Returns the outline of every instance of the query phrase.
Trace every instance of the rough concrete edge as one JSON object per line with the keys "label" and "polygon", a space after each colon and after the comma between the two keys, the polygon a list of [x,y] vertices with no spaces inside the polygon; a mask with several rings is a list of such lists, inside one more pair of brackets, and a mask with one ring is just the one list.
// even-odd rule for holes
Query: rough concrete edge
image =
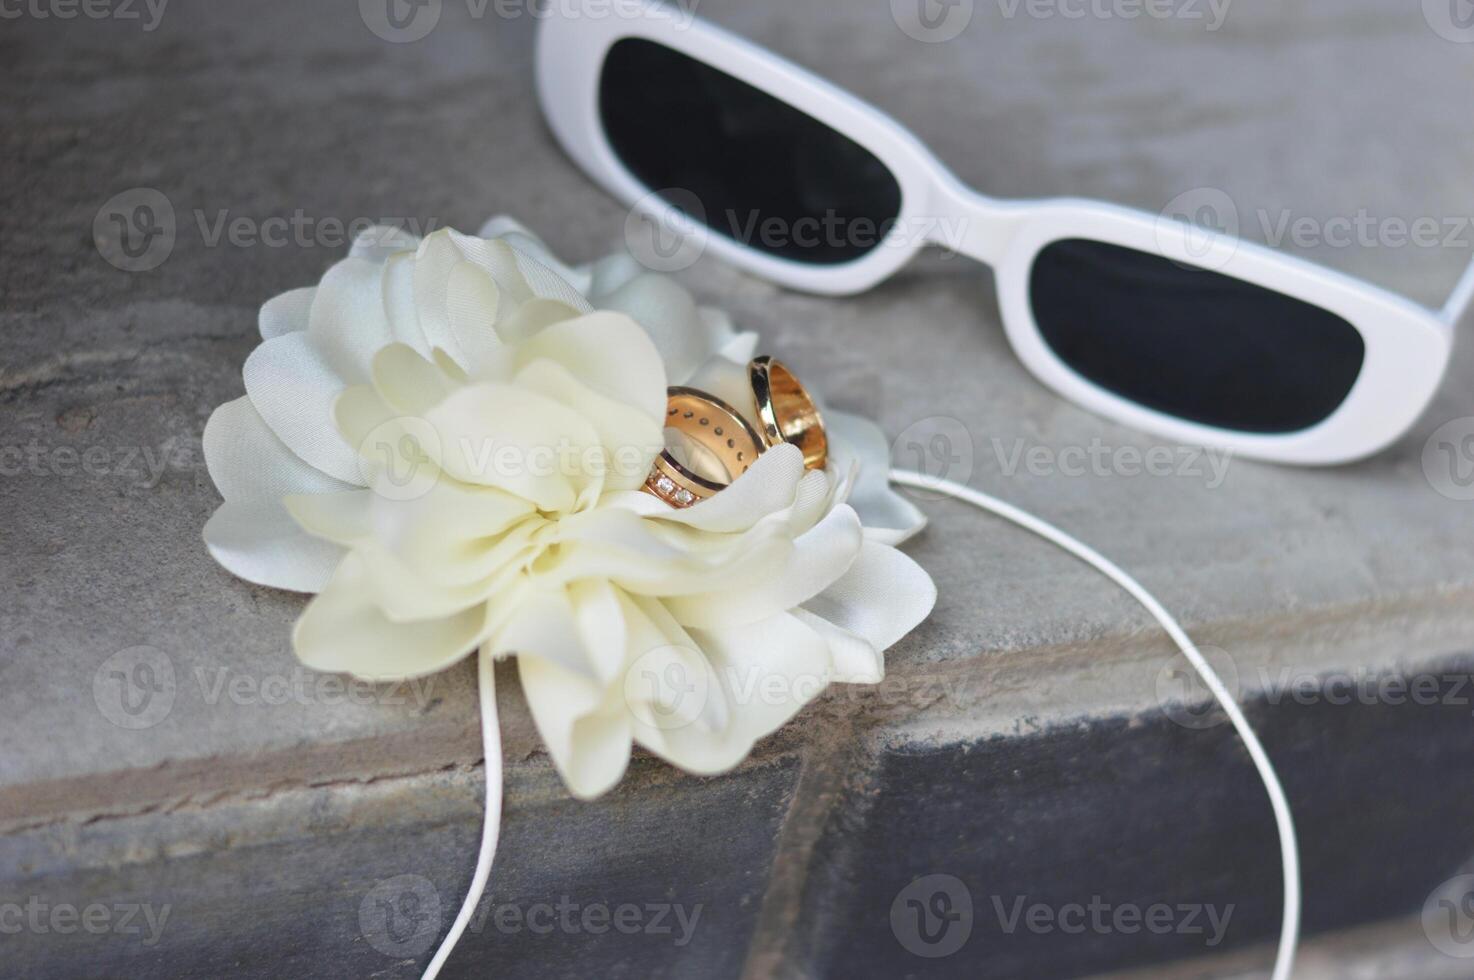
{"label": "rough concrete edge", "polygon": [[[484,816],[484,764],[478,763],[424,773],[281,787],[261,793],[243,793],[198,803],[113,815],[86,822],[50,823],[13,831],[0,839],[0,885],[8,874],[26,878],[65,872],[99,870],[114,872],[125,866],[336,833],[372,825],[380,828],[458,824],[473,832]],[[548,757],[541,756],[504,769],[506,808],[525,812],[547,806],[585,805],[572,800]],[[636,762],[628,781],[602,802],[616,809],[648,796],[675,789],[693,791],[695,782],[732,776],[695,777],[676,770],[650,755]],[[779,744],[755,757],[743,773],[758,773],[792,763],[797,747]],[[785,807],[793,801],[790,793],[780,801]]]}
{"label": "rough concrete edge", "polygon": [[[832,687],[778,738],[803,740],[799,730],[821,733],[831,730],[865,731],[892,725],[900,737],[924,736],[932,740],[1039,731],[1089,715],[1132,715],[1159,705],[1142,678],[1177,654],[1165,636],[1147,621],[1139,628],[1060,647],[1008,650],[899,666],[879,689],[842,685]],[[169,762],[153,767],[14,786],[0,792],[0,834],[59,821],[85,821],[186,805],[275,789],[419,774],[480,762],[482,755],[474,719],[444,718],[411,733],[308,745],[238,757],[217,757]],[[1458,652],[1474,631],[1473,587],[1411,597],[1302,610],[1271,618],[1191,625],[1189,629],[1202,646],[1231,643],[1246,665],[1289,661],[1303,670],[1382,669],[1424,663]],[[513,762],[542,752],[510,663],[499,666],[499,709],[503,718],[505,751]],[[887,697],[887,685],[904,697]]]}
{"label": "rough concrete edge", "polygon": [[870,740],[857,737],[853,719],[840,719],[836,723],[817,726],[818,736],[802,748],[800,774],[773,853],[769,879],[741,975],[742,980],[772,980],[803,977],[805,938],[794,930],[793,923],[799,922],[814,849],[830,828],[829,814],[849,797],[854,780],[867,778],[875,755]]}
{"label": "rough concrete edge", "polygon": [[[1147,685],[1120,680],[1134,668],[1181,657],[1168,637],[1154,634],[1130,633],[1088,643],[1032,650],[1026,665],[1011,657],[986,668],[988,713],[982,718],[971,712],[961,725],[955,716],[978,704],[945,703],[959,688],[947,684],[975,671],[977,663],[946,661],[913,666],[906,687],[916,694],[918,677],[934,683],[925,703],[856,710],[842,694],[817,708],[825,716],[812,726],[819,733],[804,749],[801,776],[775,852],[770,882],[742,975],[742,980],[803,980],[807,975],[806,937],[794,931],[807,885],[813,849],[828,827],[827,816],[850,788],[867,777],[881,749],[915,741],[943,742],[960,737],[1016,736],[1074,727],[1090,717],[1132,717],[1162,705],[1153,701]],[[1256,621],[1257,637],[1238,646],[1249,648],[1240,667],[1274,662],[1269,652],[1295,640],[1301,649],[1322,647],[1298,666],[1317,671],[1414,669],[1466,651],[1470,625],[1454,615],[1442,628],[1428,628],[1407,608],[1394,615],[1387,607],[1378,631],[1368,631],[1364,621],[1357,623],[1357,644],[1342,647],[1345,618],[1321,609],[1317,615]],[[1083,703],[1045,705],[1064,684],[1102,694],[1083,711]],[[1430,645],[1414,658],[1401,654],[1367,656],[1392,638]],[[1244,623],[1195,630],[1204,646],[1209,637],[1239,633]],[[1040,657],[1055,668],[1051,682],[1039,689]],[[1265,692],[1265,684],[1241,684],[1240,700]],[[1121,980],[1165,976],[1152,970]],[[1216,980],[1218,974],[1186,973],[1182,976]],[[1237,965],[1223,979],[1247,977]],[[1329,966],[1318,976],[1341,977]],[[1443,595],[1430,604],[1439,608],[1450,598]],[[1238,957],[1253,962],[1253,949]],[[1025,705],[1034,710],[1026,716],[1018,713]],[[1189,970],[1203,969],[1195,960]]]}
{"label": "rough concrete edge", "polygon": [[[1182,656],[1164,632],[1148,621],[1139,629],[1065,645],[911,665],[887,678],[878,691],[838,685],[810,708],[810,724],[819,729],[844,722],[866,735],[876,731],[893,744],[921,739],[935,742],[1039,733],[1089,717],[1130,717],[1168,707],[1154,684],[1162,670],[1184,666]],[[1240,676],[1224,678],[1241,702],[1282,688],[1280,672],[1288,670],[1293,678],[1331,674],[1412,672],[1474,652],[1474,591],[1453,591],[1402,603],[1379,602],[1351,609],[1320,609],[1268,619],[1228,621],[1188,628],[1211,662],[1221,670],[1228,649]]]}

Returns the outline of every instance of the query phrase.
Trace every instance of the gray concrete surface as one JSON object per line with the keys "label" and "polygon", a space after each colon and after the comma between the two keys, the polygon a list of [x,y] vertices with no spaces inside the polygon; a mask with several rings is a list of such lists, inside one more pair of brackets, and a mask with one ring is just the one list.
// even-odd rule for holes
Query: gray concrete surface
{"label": "gray concrete surface", "polygon": [[[6,895],[45,893],[48,879],[93,895],[126,894],[128,873],[167,893],[194,847],[222,854],[219,883],[256,881],[295,861],[289,891],[311,886],[310,846],[251,849],[250,833],[280,794],[313,794],[329,814],[386,780],[412,785],[479,760],[474,692],[464,668],[417,689],[382,689],[353,700],[296,667],[286,637],[301,600],[234,581],[204,554],[198,531],[217,503],[198,448],[210,409],[237,395],[261,300],[316,279],[344,250],[319,240],[278,248],[209,241],[220,212],[257,221],[303,213],[321,235],[325,220],[394,219],[473,228],[491,213],[515,213],[569,259],[587,260],[619,246],[625,213],[563,158],[542,126],[530,85],[531,16],[475,18],[455,0],[425,41],[391,45],[370,34],[352,4],[279,3],[169,5],[154,32],[131,20],[24,16],[0,22],[0,215],[0,448],[0,742],[0,861]],[[1286,219],[1374,218],[1383,240],[1362,248],[1286,241],[1287,249],[1438,305],[1470,257],[1474,139],[1467,112],[1474,46],[1440,38],[1415,4],[1235,2],[1219,31],[1186,19],[1006,15],[1010,5],[981,2],[959,38],[929,45],[900,32],[886,3],[705,3],[700,12],[815,68],[903,119],[969,182],[997,196],[1090,195],[1158,211],[1183,192],[1217,187],[1234,200],[1245,237],[1263,239]],[[837,301],[786,293],[706,259],[681,277],[706,300],[726,307],[840,405],[874,414],[903,442],[959,422],[973,443],[951,474],[1051,516],[1139,574],[1205,643],[1222,649],[1248,691],[1330,671],[1413,672],[1474,648],[1474,504],[1442,495],[1423,463],[1429,437],[1448,421],[1474,418],[1474,354],[1463,344],[1447,385],[1424,420],[1394,449],[1349,469],[1298,471],[1232,460],[1221,483],[1204,464],[1190,477],[1011,470],[1017,448],[1147,450],[1158,442],[1063,403],[1031,380],[1006,347],[985,268],[934,254],[870,295]],[[933,747],[1054,731],[1059,724],[1160,713],[1174,654],[1129,600],[1044,544],[948,503],[926,501],[933,528],[910,549],[942,586],[936,615],[890,655],[891,692],[837,692],[805,714],[738,774],[709,784],[642,765],[607,813],[710,814],[698,801],[729,783],[783,813],[776,842],[741,852],[773,880],[732,901],[752,909],[750,945],[713,976],[802,970],[782,931],[803,898],[830,799],[845,780],[849,734]],[[114,269],[94,245],[94,219],[113,195],[145,186],[166,195],[180,222],[172,254],[150,273]],[[510,677],[501,692],[512,773],[508,812],[567,814]],[[424,824],[445,828],[436,874],[457,867],[478,822],[475,779],[463,778],[425,804]],[[197,916],[178,976],[223,962],[187,958],[225,929],[251,938],[249,887]],[[1392,245],[1387,222],[1431,218],[1462,247]],[[387,842],[392,818],[373,809],[324,820]],[[73,963],[54,936],[27,935],[30,963]],[[362,949],[363,930],[335,919],[317,938]],[[580,867],[585,874],[625,839],[618,819]],[[276,951],[243,945],[238,961],[269,976]],[[364,883],[324,859],[322,889]],[[1469,757],[1468,741],[1445,732],[1441,761]],[[91,864],[83,843],[95,832],[117,850]],[[768,779],[773,758],[791,755],[797,777]],[[1468,851],[1467,830],[1438,828]],[[447,903],[457,879],[436,880]]]}

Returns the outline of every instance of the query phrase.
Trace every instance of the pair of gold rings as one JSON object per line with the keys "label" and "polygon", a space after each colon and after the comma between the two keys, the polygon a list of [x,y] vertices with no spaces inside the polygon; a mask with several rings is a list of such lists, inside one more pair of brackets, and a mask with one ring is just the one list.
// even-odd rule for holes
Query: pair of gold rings
{"label": "pair of gold rings", "polygon": [[752,392],[752,407],[758,426],[754,427],[739,411],[717,397],[690,387],[669,388],[666,427],[679,431],[707,460],[707,470],[724,469],[727,482],[697,472],[694,460],[680,461],[669,448],[657,458],[643,490],[677,508],[686,508],[714,496],[744,473],[763,451],[787,441],[801,449],[807,469],[822,469],[827,463],[828,444],[822,417],[810,394],[787,367],[770,357],[760,356],[747,365]]}

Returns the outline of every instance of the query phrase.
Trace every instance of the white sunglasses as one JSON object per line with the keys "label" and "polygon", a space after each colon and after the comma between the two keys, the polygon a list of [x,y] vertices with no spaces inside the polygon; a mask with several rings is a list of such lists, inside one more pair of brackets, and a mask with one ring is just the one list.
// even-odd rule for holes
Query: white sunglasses
{"label": "white sunglasses", "polygon": [[785,286],[823,294],[848,294],[871,288],[895,272],[927,244],[940,244],[994,267],[1002,315],[1010,342],[1028,369],[1061,395],[1109,418],[1182,442],[1213,446],[1248,457],[1305,465],[1346,463],[1385,448],[1412,427],[1432,398],[1450,361],[1454,322],[1474,300],[1474,265],[1443,310],[1437,313],[1365,282],[1184,221],[1088,200],[998,201],[967,188],[913,135],[882,112],[770,52],[664,5],[648,3],[637,16],[592,16],[602,0],[561,4],[540,30],[536,72],[543,109],[558,140],[578,163],[612,193],[664,227],[698,227],[714,253]]}

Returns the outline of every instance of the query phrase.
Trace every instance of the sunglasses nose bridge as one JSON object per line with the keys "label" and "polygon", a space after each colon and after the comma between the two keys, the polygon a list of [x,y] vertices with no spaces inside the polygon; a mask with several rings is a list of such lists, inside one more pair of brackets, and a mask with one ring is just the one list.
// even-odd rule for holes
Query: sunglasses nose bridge
{"label": "sunglasses nose bridge", "polygon": [[932,241],[995,268],[1007,253],[1027,215],[1028,207],[1021,204],[993,199],[973,190],[949,173],[940,173],[931,192],[931,209],[937,219],[933,222]]}

